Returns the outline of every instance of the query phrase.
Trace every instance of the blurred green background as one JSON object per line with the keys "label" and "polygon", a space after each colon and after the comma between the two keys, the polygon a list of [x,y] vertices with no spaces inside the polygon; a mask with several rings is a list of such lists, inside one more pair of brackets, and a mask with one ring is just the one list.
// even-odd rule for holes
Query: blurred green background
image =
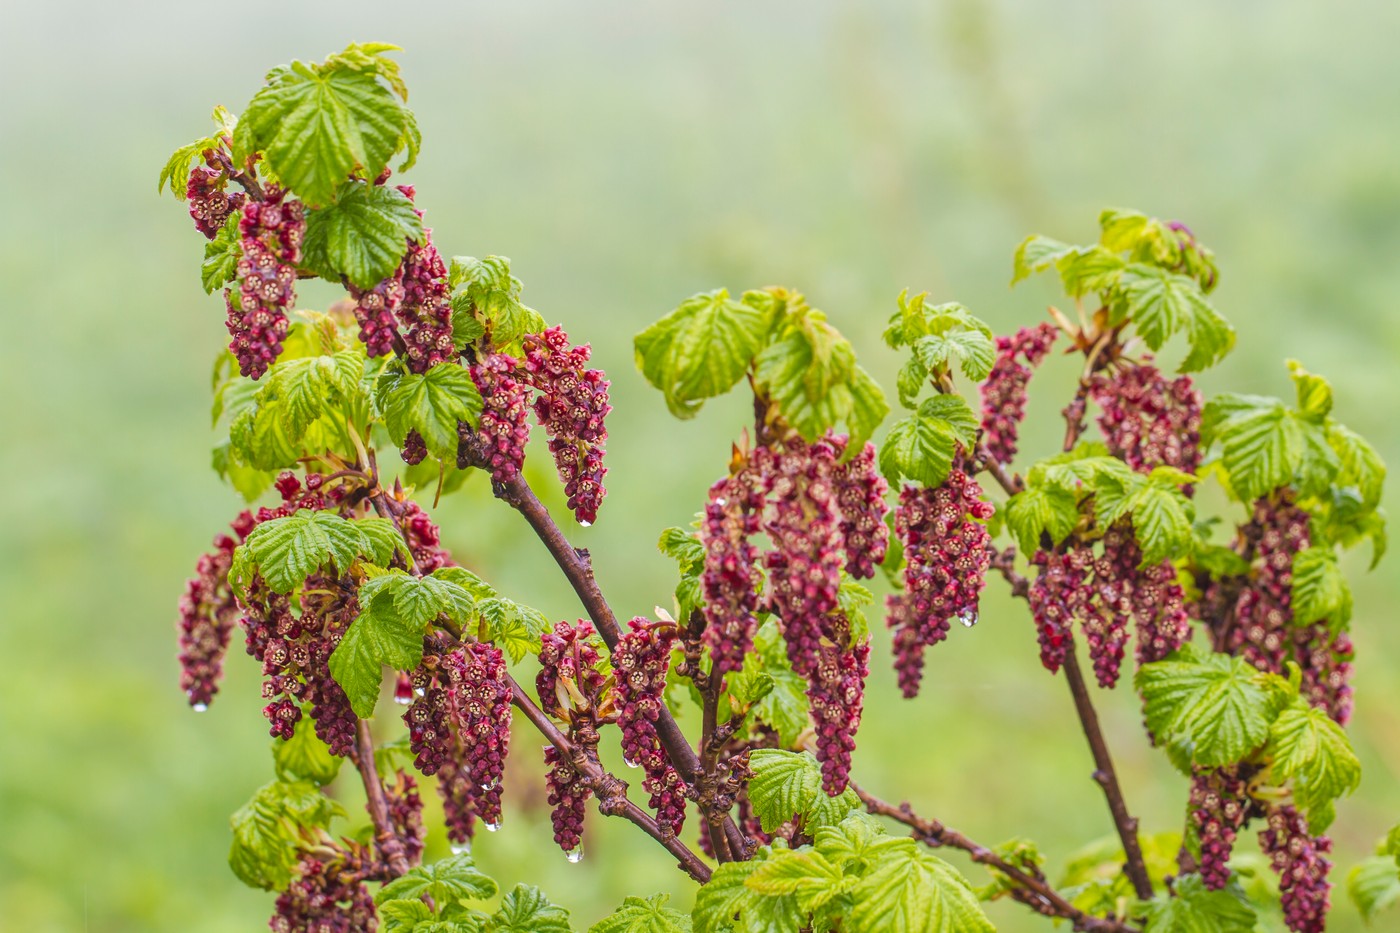
{"label": "blurred green background", "polygon": [[[271,64],[322,57],[354,39],[396,41],[427,145],[413,181],[444,253],[511,255],[529,303],[593,347],[614,381],[608,498],[597,527],[574,530],[620,615],[668,602],[672,570],[652,546],[660,527],[690,520],[745,418],[742,399],[711,403],[695,422],[675,423],[632,367],[630,335],[696,290],[782,283],[802,288],[852,339],[890,392],[894,362],[877,337],[901,287],[962,301],[1003,331],[1037,319],[1053,294],[1041,282],[1008,291],[1011,250],[1029,231],[1088,241],[1099,208],[1118,204],[1185,221],[1217,252],[1224,274],[1215,302],[1241,332],[1236,353],[1201,380],[1205,389],[1289,394],[1282,358],[1295,355],[1336,383],[1338,415],[1400,464],[1396,365],[1400,358],[1400,56],[1394,55],[1400,4],[1282,2],[1135,4],[969,0],[927,4],[803,2],[415,4],[250,2],[237,5],[6,3],[0,34],[0,273],[6,310],[0,353],[6,443],[0,449],[0,743],[0,930],[237,932],[262,928],[272,897],[243,888],[226,869],[227,817],[270,773],[254,667],[235,644],[224,692],[206,715],[190,713],[175,684],[174,605],[196,557],[241,505],[208,468],[207,367],[225,338],[220,303],[199,290],[200,243],[179,203],[155,196],[155,175],[172,148],[205,132],[212,104],[241,108]],[[1040,670],[1028,615],[992,585],[981,624],[934,650],[920,698],[899,700],[880,633],[856,776],[989,844],[1017,834],[1038,840],[1053,862],[1111,829],[1064,684]],[[668,890],[687,906],[693,890],[640,835],[591,816],[585,861],[572,866],[552,844],[540,807],[537,738],[518,735],[505,831],[479,839],[475,855],[505,886],[531,879],[572,910],[582,929],[629,894]],[[1367,772],[1336,826],[1339,877],[1400,814],[1400,635],[1390,623],[1400,588],[1392,563],[1367,577],[1356,554],[1357,713],[1352,730]],[[477,481],[437,512],[461,558],[514,596],[563,619],[579,612],[538,546]],[[1131,692],[1099,694],[1130,804],[1150,830],[1180,826],[1185,785],[1145,743]],[[1038,456],[1053,446],[1067,368],[1051,364],[1040,378],[1026,450]],[[1007,932],[1048,928],[1017,904],[993,905],[993,919]],[[1345,903],[1331,929],[1361,928]],[[325,305],[332,291],[306,288],[304,306]]]}

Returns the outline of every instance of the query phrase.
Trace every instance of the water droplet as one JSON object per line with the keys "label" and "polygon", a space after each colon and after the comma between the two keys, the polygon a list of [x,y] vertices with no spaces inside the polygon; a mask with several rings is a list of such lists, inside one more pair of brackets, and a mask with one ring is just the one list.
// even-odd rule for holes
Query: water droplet
{"label": "water droplet", "polygon": [[413,698],[410,696],[395,694],[394,701],[396,704],[405,706],[410,704]]}
{"label": "water droplet", "polygon": [[419,697],[424,697],[426,693],[425,688],[421,687],[416,687],[414,690],[415,695]]}
{"label": "water droplet", "polygon": [[489,821],[484,821],[483,826],[484,824],[485,829],[491,832],[495,832],[499,830],[502,825],[500,821],[493,822]]}
{"label": "water droplet", "polygon": [[463,855],[470,854],[471,850],[471,845],[470,840],[462,843],[455,843],[450,846],[450,849],[453,855]]}
{"label": "water droplet", "polygon": [[625,765],[629,768],[637,768],[640,766],[638,762],[631,760],[624,756],[623,760]]}
{"label": "water droplet", "polygon": [[486,783],[480,783],[479,786],[480,790],[485,791],[490,791],[499,786],[501,782],[499,777],[498,777]]}
{"label": "water droplet", "polygon": [[571,863],[578,863],[583,859],[584,853],[581,843],[565,853],[566,859]]}
{"label": "water droplet", "polygon": [[201,713],[207,711],[208,707],[208,703],[198,702],[191,705],[194,712]]}
{"label": "water droplet", "polygon": [[968,611],[959,615],[959,621],[966,627],[972,627],[978,622],[979,618],[977,612],[973,611]]}
{"label": "water droplet", "polygon": [[585,520],[580,520],[578,524],[582,527],[591,527],[592,522]]}

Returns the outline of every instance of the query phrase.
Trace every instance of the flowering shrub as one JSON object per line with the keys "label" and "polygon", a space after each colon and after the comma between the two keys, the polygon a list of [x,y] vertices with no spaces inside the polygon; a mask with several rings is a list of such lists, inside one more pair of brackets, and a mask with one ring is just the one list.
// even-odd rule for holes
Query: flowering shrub
{"label": "flowering shrub", "polygon": [[[1383,550],[1382,465],[1372,446],[1334,417],[1330,384],[1290,362],[1296,402],[1227,393],[1204,402],[1191,377],[1227,356],[1236,334],[1207,297],[1219,278],[1213,256],[1187,227],[1127,211],[1105,211],[1097,243],[1079,247],[1033,235],[1015,251],[1013,277],[1053,270],[1076,309],[1000,337],[965,307],[901,293],[883,338],[904,360],[892,380],[905,413],[884,429],[891,406],[848,340],[798,292],[782,288],[696,294],[634,338],[638,368],[680,419],[738,387],[753,394],[753,423],[734,426],[732,455],[714,454],[710,493],[694,490],[695,524],[663,531],[660,546],[679,566],[673,606],[620,625],[583,550],[574,547],[524,477],[533,412],[577,523],[595,522],[603,499],[610,382],[581,345],[520,300],[522,286],[505,258],[443,257],[423,224],[414,188],[389,181],[412,166],[420,139],[391,46],[365,43],[315,63],[276,68],[239,117],[217,109],[215,133],[177,151],[162,174],[206,238],[203,286],[224,293],[232,342],[216,366],[217,469],[252,503],[273,489],[280,501],[241,512],[201,559],[178,604],[180,684],[195,711],[213,701],[235,629],[263,673],[260,705],[273,740],[274,778],[234,815],[230,867],[243,882],[274,892],[272,930],[570,931],[569,913],[529,884],[499,894],[467,853],[478,823],[496,831],[514,800],[503,792],[517,715],[543,742],[554,841],[572,862],[582,858],[587,811],[629,821],[700,887],[689,916],[657,897],[630,897],[592,931],[990,931],[982,901],[1006,897],[1083,932],[1251,931],[1271,911],[1296,933],[1322,931],[1330,901],[1329,824],[1361,773],[1344,728],[1351,711],[1351,595],[1337,555],[1365,540]],[[992,619],[960,637],[1036,638],[1046,671],[1069,687],[1115,835],[1083,856],[1058,886],[1032,842],[986,847],[859,784],[858,738],[871,655],[882,653],[866,615],[878,567],[893,585],[884,602],[899,686],[912,701],[924,676],[950,676],[936,649],[956,622],[973,627],[989,575],[1026,602],[1032,624]],[[430,478],[449,495],[448,471],[477,471],[538,536],[579,597],[586,619],[550,620],[456,563],[411,484]],[[1081,640],[1100,690],[1132,681],[1150,741],[1185,777],[1182,825],[1142,836],[1118,779],[1078,654]],[[1077,363],[1061,449],[1033,462],[1016,461],[1030,377],[1058,343]],[[1355,872],[1353,892],[1368,913],[1400,891],[1400,835]],[[436,786],[453,855],[425,866],[420,778]],[[345,287],[346,301],[289,318],[297,280],[313,276]],[[346,762],[364,791],[365,816],[348,814],[331,791]],[[1277,887],[1246,877],[1241,844],[1252,825]],[[965,851],[991,878],[976,888],[935,849]],[[1196,508],[1209,484],[1227,505],[1218,537]],[[606,766],[599,750],[616,741],[644,794]],[[378,711],[385,692],[403,706],[398,718]],[[1171,354],[1182,357],[1175,377],[1157,368]]]}

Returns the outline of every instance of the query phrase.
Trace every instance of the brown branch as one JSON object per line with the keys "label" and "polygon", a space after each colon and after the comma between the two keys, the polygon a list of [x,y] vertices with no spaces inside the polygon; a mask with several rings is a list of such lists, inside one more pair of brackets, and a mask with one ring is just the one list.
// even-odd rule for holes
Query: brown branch
{"label": "brown branch", "polygon": [[913,837],[933,847],[949,846],[967,852],[972,860],[999,872],[1017,885],[1023,896],[1017,898],[1043,915],[1070,920],[1075,930],[1097,933],[1137,933],[1136,929],[1117,920],[1094,917],[1077,908],[1052,888],[1038,872],[1033,874],[999,857],[996,853],[937,821],[918,817],[907,802],[896,805],[884,801],[853,784],[854,789],[869,812],[891,818],[910,828]]}
{"label": "brown branch", "polygon": [[374,742],[367,719],[357,719],[357,764],[366,793],[367,807],[375,832],[376,843],[394,877],[404,875],[411,869],[402,841],[393,828],[387,802],[374,757]]}
{"label": "brown branch", "polygon": [[213,150],[214,159],[219,162],[227,176],[243,188],[251,199],[255,201],[263,201],[266,196],[264,190],[256,179],[246,171],[235,167],[229,156],[220,150]]}
{"label": "brown branch", "polygon": [[[702,884],[708,881],[711,873],[709,867],[674,834],[663,831],[654,819],[626,796],[627,783],[606,771],[597,760],[576,743],[572,742],[534,702],[512,675],[506,674],[512,694],[512,702],[572,766],[598,797],[600,811],[605,815],[622,817],[640,828],[675,856],[681,868],[696,881]],[[369,497],[378,515],[390,520],[402,536],[403,532],[382,488],[377,486]],[[410,564],[414,575],[422,575],[415,559],[410,555]],[[377,474],[371,461],[371,472]]]}

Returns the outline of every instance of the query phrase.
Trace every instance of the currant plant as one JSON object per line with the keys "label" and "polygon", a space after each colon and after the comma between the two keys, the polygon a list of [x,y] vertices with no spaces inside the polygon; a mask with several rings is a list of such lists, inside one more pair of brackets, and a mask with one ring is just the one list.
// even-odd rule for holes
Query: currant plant
{"label": "currant plant", "polygon": [[[232,818],[231,869],[245,883],[274,892],[274,931],[570,931],[569,913],[529,884],[502,895],[468,854],[478,826],[502,827],[515,715],[543,737],[554,841],[571,862],[583,858],[588,810],[631,822],[700,886],[689,915],[659,896],[629,898],[591,931],[991,931],[982,902],[1009,898],[1050,920],[1101,933],[1252,930],[1270,912],[1297,933],[1323,930],[1331,885],[1327,828],[1360,773],[1344,728],[1351,711],[1352,601],[1338,553],[1365,541],[1384,552],[1383,466],[1371,445],[1335,418],[1329,383],[1291,362],[1296,402],[1232,393],[1204,401],[1190,375],[1222,361],[1236,336],[1208,298],[1218,279],[1214,257],[1186,227],[1123,210],[1103,213],[1098,243],[1077,247],[1034,235],[1015,251],[1013,282],[1045,270],[1058,274],[1072,308],[1003,337],[962,306],[902,293],[883,337],[907,358],[894,378],[903,415],[874,443],[891,407],[847,339],[795,289],[696,294],[635,337],[636,364],[679,419],[742,385],[755,415],[713,459],[714,480],[692,526],[665,529],[659,543],[680,571],[671,608],[620,625],[590,566],[528,484],[521,469],[539,425],[575,522],[592,524],[604,506],[609,380],[561,327],[525,305],[508,259],[443,256],[413,186],[390,181],[411,167],[421,142],[392,45],[355,44],[321,62],[276,67],[239,116],[217,108],[212,134],[177,150],[161,174],[205,238],[202,286],[223,296],[230,342],[214,363],[214,467],[250,504],[201,558],[179,604],[180,686],[197,712],[213,701],[235,632],[261,671],[274,775]],[[988,847],[854,782],[854,758],[870,663],[892,664],[906,698],[915,698],[954,622],[972,628],[991,572],[1026,602],[1044,668],[1068,683],[1116,834],[1073,857],[1054,884],[1035,844],[1021,838]],[[527,523],[579,597],[583,618],[549,619],[455,561],[424,502],[452,492],[474,471]],[[1142,834],[1118,780],[1078,655],[1082,639],[1099,689],[1130,681],[1142,700],[1146,737],[1183,773],[1181,825]],[[1060,450],[1030,463],[1015,460],[1034,371],[1058,345],[1079,363]],[[1351,874],[1350,890],[1368,914],[1400,898],[1397,834]],[[420,780],[435,785],[453,854],[426,865]],[[869,611],[877,566],[887,579],[891,658],[874,658]],[[297,283],[313,277],[342,286],[347,296],[322,311],[297,308]],[[365,794],[365,818],[349,814],[333,793],[347,759]],[[600,748],[617,741],[644,794],[604,766]],[[959,849],[991,875],[976,886],[934,850]],[[1166,375],[1154,355],[1183,345],[1178,374]],[[1207,483],[1226,514],[1198,516]],[[380,711],[387,692],[403,710]]]}

